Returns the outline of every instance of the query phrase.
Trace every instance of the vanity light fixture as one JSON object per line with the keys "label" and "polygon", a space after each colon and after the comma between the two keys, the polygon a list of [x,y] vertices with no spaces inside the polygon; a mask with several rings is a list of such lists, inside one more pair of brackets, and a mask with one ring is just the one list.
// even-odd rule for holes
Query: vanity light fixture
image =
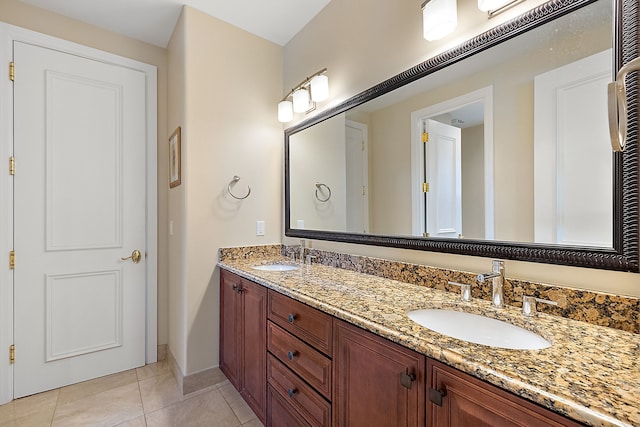
{"label": "vanity light fixture", "polygon": [[424,38],[428,41],[433,41],[441,39],[451,33],[457,25],[457,5],[456,0],[427,0],[422,4],[423,18],[423,32]]}
{"label": "vanity light fixture", "polygon": [[491,18],[526,0],[478,0],[478,7],[480,10],[488,13],[488,17]]}
{"label": "vanity light fixture", "polygon": [[328,85],[328,78],[326,75],[327,69],[325,68],[306,78],[306,79],[292,89],[278,104],[278,121],[285,123],[293,120],[293,113],[308,113],[316,109],[316,102],[321,102],[327,99],[329,90]]}

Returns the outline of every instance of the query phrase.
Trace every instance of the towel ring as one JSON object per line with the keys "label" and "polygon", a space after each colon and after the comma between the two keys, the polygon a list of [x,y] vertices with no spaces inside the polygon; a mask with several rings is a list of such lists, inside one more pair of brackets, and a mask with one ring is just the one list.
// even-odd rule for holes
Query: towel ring
{"label": "towel ring", "polygon": [[248,191],[246,195],[242,197],[235,196],[232,192],[231,187],[240,180],[240,176],[235,175],[232,180],[229,184],[227,189],[229,194],[234,198],[238,200],[242,200],[248,198],[251,193],[251,187],[247,185]]}
{"label": "towel ring", "polygon": [[[315,195],[316,199],[321,202],[323,203],[328,201],[331,197],[332,193],[331,194],[331,189],[326,184],[320,183],[316,183],[315,186],[316,186]],[[328,196],[324,199],[323,199],[318,196],[318,193],[319,189],[322,193],[321,187],[325,187],[328,191]]]}
{"label": "towel ring", "polygon": [[612,148],[614,152],[622,152],[626,146],[628,117],[627,107],[626,77],[629,72],[640,70],[640,58],[636,58],[626,65],[623,66],[618,72],[615,81],[608,84],[608,99],[609,121],[609,126]]}

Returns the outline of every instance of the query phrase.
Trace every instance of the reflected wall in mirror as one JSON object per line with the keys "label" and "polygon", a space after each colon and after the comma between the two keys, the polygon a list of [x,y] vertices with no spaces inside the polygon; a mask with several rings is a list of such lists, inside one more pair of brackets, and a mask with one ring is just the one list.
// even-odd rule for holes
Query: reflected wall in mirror
{"label": "reflected wall in mirror", "polygon": [[[373,88],[314,119],[286,131],[286,235],[527,260],[634,271],[638,271],[638,214],[629,203],[638,200],[637,175],[621,166],[622,162],[637,171],[637,146],[623,156],[612,156],[608,141],[606,87],[614,73],[613,64],[622,60],[613,40],[621,40],[621,23],[614,19],[616,6],[610,0],[580,1],[553,1]],[[628,43],[638,46],[633,28],[624,35]]]}

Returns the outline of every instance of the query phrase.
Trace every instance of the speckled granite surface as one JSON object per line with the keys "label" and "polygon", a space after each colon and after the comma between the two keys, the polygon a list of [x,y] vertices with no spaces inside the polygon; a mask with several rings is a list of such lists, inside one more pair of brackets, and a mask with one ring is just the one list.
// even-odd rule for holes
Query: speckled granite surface
{"label": "speckled granite surface", "polygon": [[[287,262],[288,258],[272,254],[268,251],[254,250],[251,255],[231,256],[226,253],[219,262],[219,266],[363,328],[462,370],[571,418],[592,426],[640,426],[640,335],[559,317],[542,314],[534,319],[525,318],[516,307],[493,309],[488,301],[476,299],[470,303],[460,303],[457,294],[362,273],[316,264],[289,272],[269,272],[253,270],[252,266],[276,261]],[[413,322],[406,316],[406,312],[416,309],[441,307],[462,310],[501,319],[535,331],[554,343],[551,347],[541,350],[506,350],[464,342],[436,333]]]}
{"label": "speckled granite surface", "polygon": [[[550,314],[630,332],[640,334],[640,298],[616,295],[511,279],[507,276],[504,287],[505,299],[506,304],[521,307],[523,294],[558,301],[557,306],[539,304],[539,311]],[[459,288],[448,284],[448,281],[471,283],[473,297],[490,301],[491,283],[478,284],[476,280],[477,273],[458,271],[382,259],[317,250],[308,248],[306,253],[316,257],[314,262],[325,265],[364,273],[427,287],[454,292],[458,292]],[[298,248],[278,245],[221,249],[221,259],[241,258],[248,256],[276,256],[280,254],[287,257]]]}

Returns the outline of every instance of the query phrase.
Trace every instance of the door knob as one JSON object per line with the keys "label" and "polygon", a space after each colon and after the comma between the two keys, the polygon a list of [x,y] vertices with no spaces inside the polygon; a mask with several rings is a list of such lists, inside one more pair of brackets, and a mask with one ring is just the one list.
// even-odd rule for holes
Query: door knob
{"label": "door knob", "polygon": [[130,259],[136,264],[140,262],[142,256],[140,251],[136,249],[132,253],[129,257],[125,257],[121,258],[122,261],[126,261],[126,260]]}

